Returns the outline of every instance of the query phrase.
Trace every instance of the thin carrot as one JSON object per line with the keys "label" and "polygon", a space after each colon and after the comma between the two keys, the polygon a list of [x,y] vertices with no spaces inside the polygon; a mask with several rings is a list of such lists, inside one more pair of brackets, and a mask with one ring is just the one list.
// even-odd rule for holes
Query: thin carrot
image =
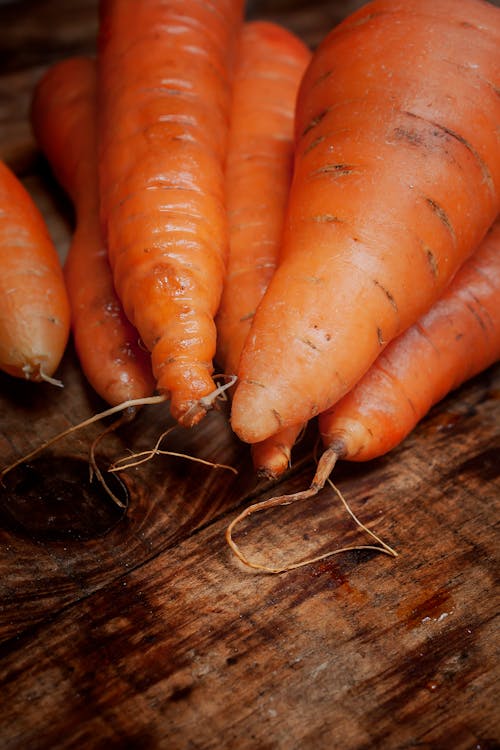
{"label": "thin carrot", "polygon": [[477,251],[462,267],[441,299],[418,322],[389,345],[358,384],[332,408],[319,416],[319,427],[324,446],[341,458],[355,461],[365,461],[389,452],[405,438],[431,407],[464,382],[485,369],[500,359],[500,219],[498,219]]}
{"label": "thin carrot", "polygon": [[[286,204],[292,173],[295,104],[299,85],[312,53],[295,34],[275,23],[262,21],[244,23],[240,39],[234,74],[233,95],[226,167],[226,203],[229,226],[229,258],[219,310],[216,317],[217,335],[217,361],[228,374],[236,373],[242,348],[257,307],[276,268],[281,242]],[[290,456],[272,439],[252,447],[252,456],[257,469],[260,464],[265,464],[267,478],[279,476],[288,466]]]}
{"label": "thin carrot", "polygon": [[82,368],[90,384],[103,399],[111,405],[152,395],[155,385],[151,370],[150,356],[140,344],[138,333],[127,319],[114,289],[112,277],[100,227],[97,166],[97,117],[95,61],[82,57],[64,60],[50,67],[37,84],[33,97],[31,117],[35,135],[57,178],[72,200],[76,211],[76,225],[64,267],[72,314],[72,327],[75,346]]}
{"label": "thin carrot", "polygon": [[0,369],[16,377],[38,382],[45,380],[61,385],[53,376],[63,356],[69,335],[70,319],[69,305],[60,260],[42,215],[28,192],[14,173],[4,163],[0,161],[0,255],[2,266],[0,277]]}
{"label": "thin carrot", "polygon": [[305,425],[300,424],[298,425],[293,425],[270,436],[264,440],[251,445],[251,449],[253,465],[257,475],[261,478],[272,480],[280,479],[286,470],[290,468],[292,451],[298,437],[304,429]]}
{"label": "thin carrot", "polygon": [[309,49],[297,36],[278,24],[264,21],[253,21],[244,24],[240,38],[234,74],[232,103],[226,165],[226,203],[229,227],[229,258],[219,310],[216,318],[217,334],[217,361],[229,375],[237,373],[240,354],[256,309],[276,268],[282,235],[286,203],[292,172],[295,103],[300,82],[311,56]]}
{"label": "thin carrot", "polygon": [[231,95],[231,70],[234,45],[242,22],[243,0],[173,0],[167,3],[156,0],[102,0],[100,7],[98,67],[99,149],[101,216],[116,288],[128,317],[136,327],[151,356],[158,392],[170,395],[170,413],[186,427],[195,424],[207,410],[202,399],[216,389],[211,376],[216,342],[214,318],[220,300],[228,245],[224,192],[224,168]]}
{"label": "thin carrot", "polygon": [[281,262],[257,311],[240,360],[239,381],[232,403],[232,427],[241,439],[253,444],[293,424],[302,423],[336,403],[364,374],[386,345],[423,315],[441,295],[454,274],[481,241],[500,210],[500,64],[500,10],[481,0],[465,0],[458,4],[451,0],[374,0],[335,27],[316,51],[302,83],[297,106],[297,146]]}

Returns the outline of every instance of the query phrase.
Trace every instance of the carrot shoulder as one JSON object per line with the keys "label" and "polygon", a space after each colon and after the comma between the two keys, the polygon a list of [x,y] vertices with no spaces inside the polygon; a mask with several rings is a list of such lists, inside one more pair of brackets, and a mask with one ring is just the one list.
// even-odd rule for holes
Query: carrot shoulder
{"label": "carrot shoulder", "polygon": [[70,323],[69,305],[60,261],[44,220],[39,210],[30,195],[17,177],[4,163],[0,161],[0,255],[2,263],[0,278],[0,369],[16,377],[34,381],[50,380],[60,363],[68,340]]}
{"label": "carrot shoulder", "polygon": [[89,382],[99,395],[111,405],[151,395],[155,386],[151,370],[150,356],[140,344],[138,333],[127,319],[114,289],[112,277],[100,227],[97,167],[97,133],[96,74],[95,61],[82,57],[68,59],[53,65],[38,82],[32,102],[32,122],[35,135],[57,178],[72,200],[75,208],[76,224],[64,268],[71,308],[74,343],[83,370]]}
{"label": "carrot shoulder", "polygon": [[403,440],[434,404],[464,382],[500,359],[500,220],[497,220],[478,249],[461,268],[441,299],[415,324],[389,345],[358,384],[331,409],[319,416],[319,427],[324,445],[337,451],[343,459],[359,461],[371,459],[388,452]]}
{"label": "carrot shoulder", "polygon": [[497,60],[500,43],[500,10],[478,0],[466,0],[459,4],[445,0],[374,0],[337,26],[317,49],[302,83],[297,106],[297,146],[281,262],[256,313],[240,362],[240,380],[233,399],[232,426],[245,442],[258,442],[288,426],[305,421],[336,403],[363,375],[389,342],[415,322],[441,295],[455,273],[481,241],[500,210],[500,67]]}
{"label": "carrot shoulder", "polygon": [[227,154],[225,186],[229,231],[229,257],[219,310],[216,318],[217,334],[217,361],[228,375],[237,373],[240,354],[254,314],[277,265],[282,235],[286,204],[292,173],[295,104],[299,85],[311,55],[305,44],[289,30],[275,23],[263,21],[245,22],[240,36],[234,74],[233,94]]}
{"label": "carrot shoulder", "polygon": [[231,95],[231,71],[233,47],[242,20],[243,0],[171,1],[104,0],[101,4],[98,63],[99,148],[101,215],[115,286],[126,313],[152,356],[153,370],[159,391],[169,395],[172,415],[185,425],[192,425],[205,413],[198,401],[216,388],[211,377],[216,341],[214,318],[220,300],[228,245],[223,176]]}

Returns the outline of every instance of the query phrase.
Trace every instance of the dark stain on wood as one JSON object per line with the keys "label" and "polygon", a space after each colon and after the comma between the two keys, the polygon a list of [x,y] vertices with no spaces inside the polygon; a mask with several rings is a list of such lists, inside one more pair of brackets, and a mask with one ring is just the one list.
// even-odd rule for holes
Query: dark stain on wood
{"label": "dark stain on wood", "polygon": [[6,475],[0,488],[0,526],[15,533],[22,534],[33,540],[52,541],[79,541],[100,537],[109,532],[124,516],[128,502],[128,493],[125,485],[115,474],[107,477],[107,484],[124,506],[120,507],[107,493],[97,479],[90,481],[88,461],[68,456],[54,458],[43,458],[20,465]]}

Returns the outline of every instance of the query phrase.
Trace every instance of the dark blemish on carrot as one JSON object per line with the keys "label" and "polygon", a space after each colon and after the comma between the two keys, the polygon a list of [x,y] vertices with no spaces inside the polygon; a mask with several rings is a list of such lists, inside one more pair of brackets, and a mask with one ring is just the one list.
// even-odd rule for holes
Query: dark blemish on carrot
{"label": "dark blemish on carrot", "polygon": [[333,74],[333,69],[329,69],[323,73],[314,80],[313,86],[319,85],[320,84],[326,80]]}
{"label": "dark blemish on carrot", "polygon": [[310,414],[311,418],[316,416],[319,412],[319,407],[317,404],[313,404],[311,407]]}
{"label": "dark blemish on carrot", "polygon": [[432,338],[428,334],[426,330],[418,320],[414,325],[414,329],[429,343],[434,350],[438,353],[440,352],[439,347],[436,346]]}
{"label": "dark blemish on carrot", "polygon": [[311,120],[304,130],[302,136],[306,135],[309,132],[315,127],[324,119],[328,112],[330,108],[326,108]]}
{"label": "dark blemish on carrot", "polygon": [[397,313],[398,311],[398,306],[395,299],[389,290],[382,284],[376,279],[374,279],[374,284],[383,291],[390,303],[393,308]]}
{"label": "dark blemish on carrot", "polygon": [[409,397],[407,397],[407,401],[414,414],[418,416],[418,412],[411,398]]}
{"label": "dark blemish on carrot", "polygon": [[240,318],[240,322],[244,322],[253,318],[255,314],[255,311],[252,311],[248,313]]}
{"label": "dark blemish on carrot", "polygon": [[404,140],[408,142],[413,145],[419,146],[424,146],[426,141],[425,137],[420,133],[414,130],[412,130],[400,126],[394,129],[394,134],[397,140]]}
{"label": "dark blemish on carrot", "polygon": [[492,177],[486,164],[474,147],[462,136],[454,131],[444,126],[436,125],[439,127],[451,137],[455,139],[467,148],[474,158],[478,163],[483,174],[484,179],[488,186],[490,192],[494,192],[494,185]]}
{"label": "dark blemish on carrot", "polygon": [[332,174],[336,177],[345,176],[349,175],[358,171],[356,167],[357,166],[342,163],[338,164],[328,164],[324,165],[311,173],[311,176],[316,176],[322,174]]}
{"label": "dark blemish on carrot", "polygon": [[426,252],[426,253],[430,268],[432,273],[434,277],[437,277],[439,272],[437,260],[433,252],[428,248],[427,247]]}
{"label": "dark blemish on carrot", "polygon": [[305,154],[309,153],[311,151],[319,145],[325,140],[325,136],[320,136],[315,139],[305,148],[304,153]]}
{"label": "dark blemish on carrot", "polygon": [[471,314],[474,316],[482,330],[485,332],[487,331],[487,327],[483,319],[470,303],[466,303],[466,307],[470,310]]}
{"label": "dark blemish on carrot", "polygon": [[244,379],[244,382],[247,384],[252,385],[265,389],[266,387],[265,385],[255,380],[251,379]]}
{"label": "dark blemish on carrot", "polygon": [[426,198],[425,200],[427,204],[447,229],[450,234],[455,244],[456,238],[454,230],[451,222],[446,212],[434,199],[430,198]]}
{"label": "dark blemish on carrot", "polygon": [[281,416],[277,410],[273,408],[272,410],[271,410],[275,417],[277,421],[280,428],[281,428],[282,424],[282,420]]}
{"label": "dark blemish on carrot", "polygon": [[321,214],[319,215],[314,215],[312,218],[313,221],[317,223],[343,223],[344,219],[334,215],[330,214]]}
{"label": "dark blemish on carrot", "polygon": [[308,339],[303,337],[295,337],[297,341],[299,341],[316,351],[319,351],[318,347],[314,345],[315,344]]}
{"label": "dark blemish on carrot", "polygon": [[486,164],[474,147],[462,136],[453,130],[445,126],[428,119],[410,111],[405,111],[402,113],[428,123],[437,130],[432,134],[437,135],[437,131],[440,131],[459,142],[466,148],[467,148],[479,165],[485,181],[489,188],[490,192],[494,192],[494,185],[492,177]]}
{"label": "dark blemish on carrot", "polygon": [[382,331],[380,327],[377,327],[377,336],[378,342],[381,347],[385,345],[385,340],[384,340]]}

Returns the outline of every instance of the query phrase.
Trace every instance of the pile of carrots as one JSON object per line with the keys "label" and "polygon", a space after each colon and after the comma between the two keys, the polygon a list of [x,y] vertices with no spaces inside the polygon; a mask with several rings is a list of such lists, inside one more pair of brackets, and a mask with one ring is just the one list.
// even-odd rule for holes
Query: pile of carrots
{"label": "pile of carrots", "polygon": [[49,68],[33,92],[32,122],[36,139],[75,207],[76,227],[62,276],[42,218],[6,166],[0,169],[0,242],[13,270],[0,282],[10,310],[0,312],[0,367],[10,374],[32,380],[53,379],[69,336],[70,321],[80,363],[92,387],[111,405],[163,394],[177,423],[191,427],[198,424],[224,387],[213,375],[220,368],[230,387],[232,430],[251,447],[256,471],[277,479],[289,465],[293,444],[308,421],[316,417],[325,449],[311,486],[314,492],[323,485],[337,459],[367,460],[390,450],[402,440],[437,400],[500,357],[500,10],[484,0],[372,0],[331,30],[313,53],[291,32],[271,22],[245,21],[243,0],[207,0],[202,3],[105,0],[101,1],[97,59],[68,59]]}

